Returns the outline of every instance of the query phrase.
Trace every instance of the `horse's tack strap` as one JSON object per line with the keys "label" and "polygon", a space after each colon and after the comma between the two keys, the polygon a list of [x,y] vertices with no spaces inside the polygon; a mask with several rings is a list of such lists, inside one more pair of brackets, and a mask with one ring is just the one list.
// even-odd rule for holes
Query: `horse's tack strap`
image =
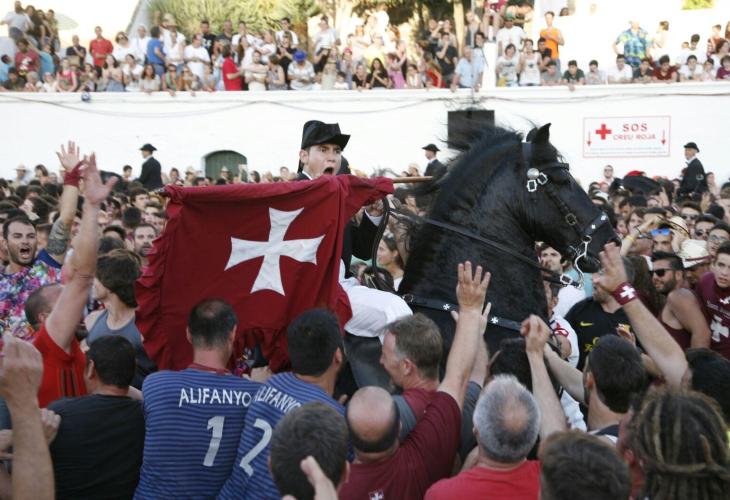
{"label": "horse's tack strap", "polygon": [[[445,312],[458,311],[458,306],[450,303],[438,300],[417,297],[411,294],[405,294],[402,298],[407,304]],[[488,319],[488,323],[492,325],[498,326],[519,332],[521,331],[521,323],[491,314]]]}

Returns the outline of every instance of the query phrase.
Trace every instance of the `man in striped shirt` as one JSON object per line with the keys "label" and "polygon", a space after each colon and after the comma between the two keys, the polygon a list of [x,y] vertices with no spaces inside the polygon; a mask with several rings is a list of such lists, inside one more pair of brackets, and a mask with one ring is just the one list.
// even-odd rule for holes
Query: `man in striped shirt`
{"label": "man in striped shirt", "polygon": [[288,351],[293,371],[274,375],[263,385],[255,396],[248,412],[238,448],[238,454],[230,476],[219,495],[218,499],[277,499],[282,498],[272,479],[268,465],[269,455],[269,445],[274,427],[289,412],[309,402],[320,401],[332,407],[344,416],[344,408],[332,398],[336,380],[344,359],[342,336],[336,317],[324,310],[311,310],[302,314],[289,326],[287,334]]}
{"label": "man in striped shirt", "polygon": [[248,410],[261,384],[234,376],[225,368],[232,354],[237,322],[237,318],[231,306],[221,300],[206,300],[194,307],[190,315],[186,334],[193,347],[193,362],[187,369],[177,372],[164,370],[148,376],[143,384],[144,408],[146,434],[140,480],[135,495],[136,499],[165,498],[212,498],[217,494],[229,474],[236,455],[236,446]]}

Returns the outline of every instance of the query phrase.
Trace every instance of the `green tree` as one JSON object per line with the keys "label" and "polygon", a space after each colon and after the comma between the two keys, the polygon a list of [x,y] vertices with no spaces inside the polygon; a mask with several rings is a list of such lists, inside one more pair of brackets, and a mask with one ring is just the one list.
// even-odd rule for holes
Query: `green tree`
{"label": "green tree", "polygon": [[707,9],[713,8],[715,1],[713,0],[684,0],[683,4],[682,9],[686,10]]}
{"label": "green tree", "polygon": [[230,19],[233,23],[235,29],[239,21],[245,21],[249,30],[256,30],[268,28],[278,28],[280,17],[289,16],[296,27],[306,26],[306,19],[320,12],[317,0],[152,0],[150,7],[151,12],[158,12],[162,15],[169,14],[175,18],[180,31],[189,36],[193,34],[198,30],[199,22],[204,19],[209,20],[213,32],[220,32],[223,22]]}

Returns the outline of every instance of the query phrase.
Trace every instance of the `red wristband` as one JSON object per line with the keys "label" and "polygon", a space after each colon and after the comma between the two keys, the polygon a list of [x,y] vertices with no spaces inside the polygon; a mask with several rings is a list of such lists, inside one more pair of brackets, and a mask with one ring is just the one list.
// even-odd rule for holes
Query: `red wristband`
{"label": "red wristband", "polygon": [[74,168],[68,171],[64,175],[64,185],[79,187],[80,182],[81,178],[81,172],[80,168],[83,164],[83,161],[79,161]]}
{"label": "red wristband", "polygon": [[612,294],[616,301],[622,306],[638,298],[637,292],[633,286],[629,282],[624,282],[615,289]]}

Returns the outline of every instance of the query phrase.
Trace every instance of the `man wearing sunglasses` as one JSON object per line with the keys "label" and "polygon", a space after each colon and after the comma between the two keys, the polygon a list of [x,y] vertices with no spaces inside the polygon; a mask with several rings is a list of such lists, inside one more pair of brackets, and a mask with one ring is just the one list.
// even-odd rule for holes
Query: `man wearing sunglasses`
{"label": "man wearing sunglasses", "polygon": [[681,205],[680,214],[681,218],[685,221],[688,230],[691,234],[693,232],[696,221],[698,220],[702,213],[702,211],[699,205],[693,202],[686,202]]}
{"label": "man wearing sunglasses", "polygon": [[730,240],[730,226],[722,222],[719,222],[710,230],[708,238],[708,254],[714,259],[721,244],[722,244]]}
{"label": "man wearing sunglasses", "polygon": [[706,241],[708,240],[710,231],[715,225],[719,220],[714,216],[710,214],[703,214],[695,221],[693,233],[693,239]]}
{"label": "man wearing sunglasses", "polygon": [[655,287],[660,294],[665,297],[665,304],[660,313],[658,318],[670,334],[683,350],[692,347],[710,347],[710,330],[701,311],[700,304],[692,291],[685,287],[685,280],[683,263],[680,257],[673,253],[667,252],[655,252],[652,257],[652,278]]}

